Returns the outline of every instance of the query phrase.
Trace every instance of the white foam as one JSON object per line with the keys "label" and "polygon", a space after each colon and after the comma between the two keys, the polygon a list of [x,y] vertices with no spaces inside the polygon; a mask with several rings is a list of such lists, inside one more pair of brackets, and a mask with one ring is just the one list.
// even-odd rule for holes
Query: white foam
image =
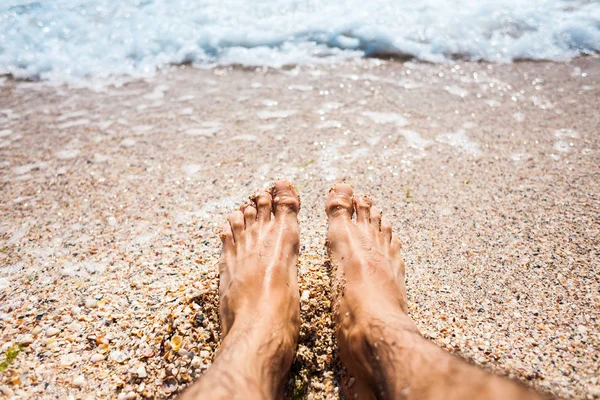
{"label": "white foam", "polygon": [[292,85],[288,86],[289,91],[290,90],[293,90],[305,92],[311,91],[313,88],[312,86],[308,85]]}
{"label": "white foam", "polygon": [[136,145],[136,140],[135,140],[131,138],[126,138],[121,141],[120,145],[124,147],[132,147]]}
{"label": "white foam", "polygon": [[535,106],[543,110],[552,109],[554,106],[550,101],[542,97],[536,96],[531,96],[530,99]]}
{"label": "white foam", "polygon": [[67,264],[63,266],[61,273],[63,276],[74,277],[78,277],[82,278],[87,277],[92,274],[97,274],[99,275],[104,273],[107,267],[106,264],[88,261],[84,261],[79,263],[71,264]]}
{"label": "white foam", "polygon": [[576,139],[580,137],[579,133],[577,131],[570,129],[559,129],[554,132],[555,137],[560,138],[569,138]]}
{"label": "white foam", "polygon": [[316,128],[319,129],[323,129],[340,128],[343,126],[342,125],[339,121],[331,120],[326,120],[328,121],[324,121],[316,125]]}
{"label": "white foam", "polygon": [[417,132],[409,130],[400,130],[398,133],[403,136],[408,146],[412,148],[420,150],[424,150],[433,143],[432,141],[424,138]]}
{"label": "white foam", "polygon": [[132,128],[132,132],[137,135],[142,135],[150,131],[154,128],[152,125],[137,125],[139,126],[135,126]]}
{"label": "white foam", "polygon": [[8,136],[12,134],[13,132],[12,130],[8,129],[2,129],[4,130],[0,130],[0,138]]}
{"label": "white foam", "polygon": [[464,130],[460,130],[453,133],[447,133],[438,135],[435,139],[439,142],[444,143],[461,150],[472,155],[477,156],[481,154],[480,145],[469,138],[466,134]]}
{"label": "white foam", "polygon": [[265,111],[261,111],[257,112],[257,116],[261,119],[265,120],[272,119],[280,119],[287,118],[297,113],[297,111],[295,110],[280,110],[276,111],[264,110]]}
{"label": "white foam", "polygon": [[74,127],[83,126],[87,125],[91,122],[87,119],[80,119],[78,120],[65,122],[57,126],[58,129],[66,129]]}
{"label": "white foam", "polygon": [[56,157],[62,160],[67,160],[75,158],[79,155],[80,151],[77,149],[65,149],[55,153]]}
{"label": "white foam", "polygon": [[365,140],[369,145],[374,146],[378,144],[381,140],[381,136],[369,136],[371,137],[366,137]]}
{"label": "white foam", "polygon": [[203,169],[202,165],[196,164],[190,164],[182,166],[182,170],[183,170],[185,174],[190,175],[190,176],[195,174]]}
{"label": "white foam", "polygon": [[456,96],[462,97],[466,97],[469,93],[466,89],[456,86],[446,86],[444,89],[449,93]]}
{"label": "white foam", "polygon": [[210,137],[214,137],[219,130],[219,128],[217,127],[209,127],[205,128],[195,128],[185,129],[184,133],[191,136]]}
{"label": "white foam", "polygon": [[14,244],[18,242],[23,238],[29,233],[30,227],[28,223],[22,223],[18,230],[12,234],[12,235],[7,241],[8,244]]}
{"label": "white foam", "polygon": [[[507,62],[516,59],[540,59],[565,60],[600,50],[600,2],[584,0],[424,0],[417,2],[403,2],[348,0],[341,2],[299,2],[295,0],[268,0],[258,3],[244,0],[216,1],[62,0],[26,3],[21,0],[4,0],[0,6],[3,22],[0,26],[0,74],[10,73],[19,78],[40,78],[73,83],[89,77],[103,83],[112,75],[152,76],[157,68],[182,63],[281,67],[299,63],[315,64],[368,54],[411,55],[423,60],[435,62],[457,57],[465,59]],[[146,94],[149,99],[161,99],[165,90]]]}
{"label": "white foam", "polygon": [[153,91],[143,96],[144,99],[151,100],[159,100],[163,98],[164,96],[164,92],[168,90],[170,88],[166,85],[159,85],[153,89]]}
{"label": "white foam", "polygon": [[261,105],[262,104],[265,106],[270,107],[278,105],[278,102],[274,100],[269,99],[265,99],[261,101]]}
{"label": "white foam", "polygon": [[256,135],[248,134],[239,134],[241,135],[236,135],[230,138],[231,141],[255,141],[257,140],[257,136]]}
{"label": "white foam", "polygon": [[97,153],[94,155],[93,161],[96,163],[102,163],[107,161],[111,159],[109,158],[111,157]]}
{"label": "white foam", "polygon": [[259,125],[256,127],[262,131],[266,131],[273,130],[277,128],[277,125],[275,124],[262,124],[264,125]]}
{"label": "white foam", "polygon": [[193,95],[185,95],[176,99],[177,102],[187,102],[192,100],[196,97]]}
{"label": "white foam", "polygon": [[18,166],[13,168],[13,172],[17,175],[22,175],[27,173],[33,170],[44,169],[47,165],[47,163],[43,162],[39,162],[41,163],[34,163]]}
{"label": "white foam", "polygon": [[362,115],[368,117],[373,121],[379,124],[394,124],[401,127],[407,125],[407,121],[404,117],[399,114],[391,112],[374,112],[371,111],[367,112],[363,112]]}
{"label": "white foam", "polygon": [[324,103],[323,104],[323,108],[324,108],[328,110],[333,110],[338,109],[344,106],[344,104],[343,103],[335,102],[326,102]]}
{"label": "white foam", "polygon": [[573,139],[578,139],[580,136],[578,132],[574,130],[568,129],[559,129],[554,132],[554,136],[558,139],[553,145],[553,149],[559,152],[566,153],[571,151],[575,144]]}
{"label": "white foam", "polygon": [[553,149],[559,152],[564,152],[564,153],[572,151],[571,150],[571,148],[570,144],[561,140],[559,140],[553,145]]}
{"label": "white foam", "polygon": [[99,123],[98,122],[98,126],[100,130],[104,131],[110,127],[110,126],[114,124],[114,121],[103,121]]}
{"label": "white foam", "polygon": [[518,122],[522,122],[525,121],[525,115],[521,112],[517,112],[513,114],[513,118]]}

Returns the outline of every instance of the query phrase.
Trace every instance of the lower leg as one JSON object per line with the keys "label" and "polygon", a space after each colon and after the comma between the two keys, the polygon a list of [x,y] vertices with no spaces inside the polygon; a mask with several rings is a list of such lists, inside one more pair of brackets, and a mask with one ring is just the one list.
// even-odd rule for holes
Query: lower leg
{"label": "lower leg", "polygon": [[[380,212],[371,205],[369,200],[363,197],[354,198],[351,186],[337,185],[330,193],[327,205],[329,221],[328,245],[339,286],[335,312],[337,326],[336,333],[342,361],[351,377],[350,398],[417,398],[421,399],[486,398],[540,398],[536,394],[509,380],[490,374],[451,355],[422,337],[407,313],[407,304],[404,280],[404,264],[400,256],[400,241],[392,232],[390,223],[382,219]],[[356,213],[356,223],[351,219]]]}
{"label": "lower leg", "polygon": [[277,181],[271,192],[261,191],[252,201],[230,216],[223,230],[223,255],[220,266],[220,314],[223,339],[218,355],[212,365],[202,378],[181,395],[181,399],[264,399],[281,397],[285,380],[291,366],[298,338],[299,326],[299,297],[296,270],[299,242],[297,215],[300,205],[296,190],[286,181]]}

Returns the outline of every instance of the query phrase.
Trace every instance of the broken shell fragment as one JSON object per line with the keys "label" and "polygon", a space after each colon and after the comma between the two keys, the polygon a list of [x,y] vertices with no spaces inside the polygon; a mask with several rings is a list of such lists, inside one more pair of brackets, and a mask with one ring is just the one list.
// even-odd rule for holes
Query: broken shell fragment
{"label": "broken shell fragment", "polygon": [[174,335],[171,339],[170,341],[172,349],[175,351],[177,351],[181,348],[183,340],[181,336],[177,335]]}
{"label": "broken shell fragment", "polygon": [[173,392],[177,389],[178,385],[178,383],[175,377],[171,376],[169,376],[163,381],[162,388],[163,391],[168,394]]}

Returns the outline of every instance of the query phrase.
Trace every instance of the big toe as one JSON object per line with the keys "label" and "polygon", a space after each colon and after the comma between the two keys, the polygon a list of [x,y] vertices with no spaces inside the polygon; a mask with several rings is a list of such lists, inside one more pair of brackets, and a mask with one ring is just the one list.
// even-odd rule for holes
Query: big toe
{"label": "big toe", "polygon": [[274,213],[276,218],[283,218],[287,216],[296,216],[300,208],[300,198],[294,186],[288,181],[283,179],[279,179],[275,183],[272,189],[272,193],[274,208]]}
{"label": "big toe", "polygon": [[351,186],[343,183],[341,184],[337,184],[330,190],[326,206],[326,210],[329,220],[341,217],[347,218],[351,218],[354,212],[353,196],[354,192]]}

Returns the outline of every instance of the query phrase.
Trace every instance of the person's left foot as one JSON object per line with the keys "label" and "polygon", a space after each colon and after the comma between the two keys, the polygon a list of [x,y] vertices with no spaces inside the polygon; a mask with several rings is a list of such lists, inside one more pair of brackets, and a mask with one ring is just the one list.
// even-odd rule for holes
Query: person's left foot
{"label": "person's left foot", "polygon": [[280,345],[292,352],[297,344],[300,320],[299,313],[299,293],[296,266],[299,248],[299,236],[297,214],[300,208],[300,199],[294,187],[287,180],[278,180],[269,191],[261,190],[237,211],[229,215],[221,236],[223,243],[223,253],[220,265],[220,308],[222,333],[224,338],[235,326],[244,329],[265,329],[265,335],[273,336],[276,331],[282,332]]}

